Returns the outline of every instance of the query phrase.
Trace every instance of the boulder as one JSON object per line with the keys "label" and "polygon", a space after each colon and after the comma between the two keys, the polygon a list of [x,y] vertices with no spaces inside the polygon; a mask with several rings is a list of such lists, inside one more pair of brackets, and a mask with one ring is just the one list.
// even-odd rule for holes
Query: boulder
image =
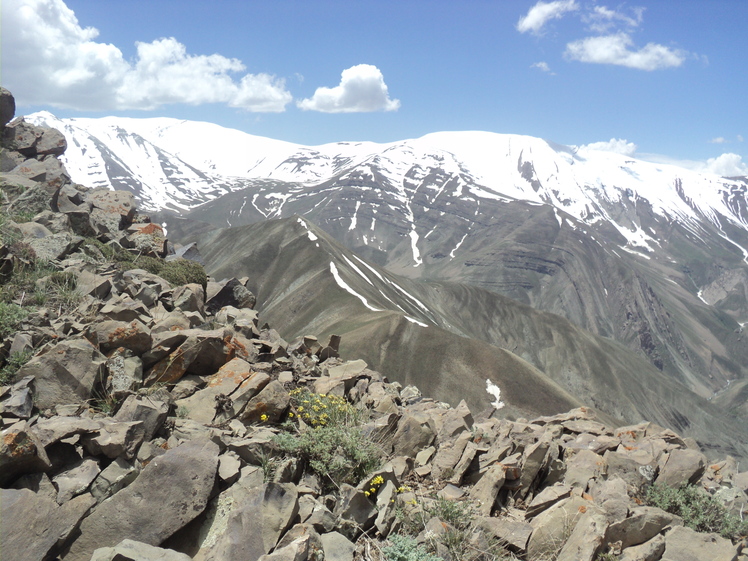
{"label": "boulder", "polygon": [[667,533],[665,537],[665,550],[662,557],[662,561],[737,561],[739,549],[728,540],[712,533],[700,533],[683,526],[677,526]]}
{"label": "boulder", "polygon": [[20,421],[2,431],[2,440],[0,440],[0,485],[4,485],[20,474],[31,473],[46,471],[51,467],[51,463],[45,451],[44,444],[29,426],[26,421]]}
{"label": "boulder", "polygon": [[658,561],[661,559],[665,549],[665,537],[662,535],[658,535],[650,540],[640,545],[630,547],[624,550],[618,558],[618,561]]}
{"label": "boulder", "polygon": [[499,539],[502,544],[506,544],[510,550],[516,553],[525,553],[530,536],[533,530],[532,526],[528,523],[521,520],[518,520],[505,516],[500,517],[482,517],[478,519],[477,524],[491,535]]}
{"label": "boulder", "polygon": [[298,494],[294,484],[267,483],[250,489],[247,497],[229,515],[225,523],[225,529],[202,559],[206,561],[221,561],[231,559],[257,559],[271,551],[291,524],[298,512]]}
{"label": "boulder", "polygon": [[4,88],[0,87],[0,132],[4,129],[6,124],[12,120],[15,114],[15,101],[13,96],[10,91]]}
{"label": "boulder", "polygon": [[258,394],[251,398],[247,404],[241,417],[241,421],[247,424],[259,422],[278,423],[288,408],[291,399],[289,394],[280,382],[273,380],[268,383]]}
{"label": "boulder", "polygon": [[79,495],[87,491],[93,481],[100,474],[100,469],[97,461],[91,458],[87,458],[78,462],[56,475],[52,480],[58,490],[57,503],[62,504]]}
{"label": "boulder", "polygon": [[169,404],[154,398],[141,396],[130,395],[121,406],[113,418],[118,421],[125,422],[139,421],[143,423],[144,440],[149,442],[164,423],[168,415],[170,408]]}
{"label": "boulder", "polygon": [[126,422],[119,422],[110,418],[100,419],[100,428],[96,433],[88,434],[81,438],[81,445],[90,455],[103,455],[109,458],[114,459],[121,456],[127,459],[133,458],[144,439],[145,431],[144,423],[140,421]]}
{"label": "boulder", "polygon": [[17,561],[37,561],[44,559],[55,558],[54,554],[77,528],[81,520],[95,503],[90,495],[83,495],[65,503],[62,507],[49,498],[26,489],[0,489],[0,544],[2,544],[2,559]]}
{"label": "boulder", "polygon": [[222,308],[226,306],[232,306],[236,308],[253,308],[256,302],[255,296],[242,284],[236,279],[230,279],[221,287],[219,291],[212,295],[209,294],[206,304],[206,312],[211,315],[215,314]]}
{"label": "boulder", "polygon": [[320,535],[324,552],[324,559],[327,561],[354,561],[355,545],[343,535],[338,532],[331,532]]}
{"label": "boulder", "polygon": [[99,473],[98,477],[93,481],[90,491],[95,500],[99,503],[111,496],[134,481],[140,471],[134,465],[123,458],[117,458]]}
{"label": "boulder", "polygon": [[470,498],[478,501],[479,505],[478,509],[480,514],[484,516],[490,516],[499,493],[506,480],[506,470],[504,466],[500,464],[493,464],[486,472],[470,491]]}
{"label": "boulder", "polygon": [[688,449],[675,449],[669,453],[654,483],[667,485],[674,487],[696,482],[703,475],[707,461],[704,455],[697,451]]}
{"label": "boulder", "polygon": [[129,322],[125,322],[109,320],[96,323],[93,327],[93,333],[101,351],[107,353],[120,347],[128,349],[137,355],[141,355],[150,349],[152,345],[152,341],[150,330],[142,323],[136,319]]}
{"label": "boulder", "polygon": [[143,470],[135,481],[98,506],[81,524],[81,534],[73,543],[65,561],[89,561],[94,551],[102,547],[111,547],[126,539],[131,539],[151,545],[158,545],[201,513],[207,504],[214,485],[218,461],[219,446],[213,442],[196,440],[179,446],[152,460]]}
{"label": "boulder", "polygon": [[406,415],[399,421],[396,432],[392,438],[394,445],[393,454],[396,456],[406,456],[413,457],[421,450],[431,445],[435,437],[435,433],[428,421],[428,419],[421,416]]}
{"label": "boulder", "polygon": [[640,506],[633,509],[628,518],[612,524],[608,528],[606,534],[606,541],[611,543],[620,541],[623,548],[639,545],[650,540],[669,526],[679,526],[684,523],[679,517],[655,507]]}
{"label": "boulder", "polygon": [[557,561],[595,561],[604,544],[605,535],[608,524],[604,516],[591,509],[582,516],[557,557]]}
{"label": "boulder", "polygon": [[87,192],[84,199],[91,206],[90,223],[97,236],[105,234],[115,234],[130,225],[134,216],[136,207],[133,194],[128,191],[114,191],[104,188],[100,188]]}
{"label": "boulder", "polygon": [[91,561],[191,561],[191,556],[168,549],[164,549],[140,542],[128,539],[125,539],[115,546],[96,549],[91,557]]}
{"label": "boulder", "polygon": [[101,380],[105,358],[88,340],[70,338],[55,345],[44,354],[35,356],[19,370],[17,377],[34,376],[36,387],[36,406],[42,410],[53,407],[58,404],[79,403],[91,399],[94,388]]}

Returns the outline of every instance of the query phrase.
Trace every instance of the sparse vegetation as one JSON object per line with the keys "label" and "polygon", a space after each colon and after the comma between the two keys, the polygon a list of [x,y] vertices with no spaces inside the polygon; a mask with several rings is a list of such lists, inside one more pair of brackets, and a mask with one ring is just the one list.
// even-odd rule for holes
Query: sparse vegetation
{"label": "sparse vegetation", "polygon": [[4,338],[16,331],[18,326],[28,315],[28,311],[20,306],[10,303],[0,302],[0,338]]}
{"label": "sparse vegetation", "polygon": [[5,365],[0,370],[0,387],[14,383],[18,370],[28,362],[34,354],[30,351],[24,351],[11,354],[8,358]]}
{"label": "sparse vegetation", "polygon": [[382,550],[386,557],[387,561],[441,561],[441,558],[431,554],[412,537],[403,535],[394,535],[389,538],[391,545],[385,546]]}
{"label": "sparse vegetation", "polygon": [[697,486],[691,485],[684,485],[676,488],[664,485],[654,484],[647,490],[646,500],[649,504],[681,517],[684,521],[684,525],[698,532],[714,532],[733,540],[748,536],[748,521],[744,521],[735,515],[731,515],[723,505],[716,499]]}
{"label": "sparse vegetation", "polygon": [[[356,484],[379,465],[381,458],[381,452],[378,447],[366,438],[360,430],[361,415],[345,399],[330,395],[312,393],[305,389],[298,389],[290,393],[297,412],[285,426],[290,430],[279,434],[273,439],[281,452],[294,455],[304,460],[312,471],[320,475],[329,487],[336,487],[343,483]],[[294,421],[300,418],[301,422],[297,425]]]}

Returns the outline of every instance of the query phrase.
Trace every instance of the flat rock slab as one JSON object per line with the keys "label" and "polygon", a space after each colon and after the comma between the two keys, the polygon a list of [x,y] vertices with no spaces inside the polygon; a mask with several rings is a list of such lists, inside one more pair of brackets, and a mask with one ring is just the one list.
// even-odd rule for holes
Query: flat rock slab
{"label": "flat rock slab", "polygon": [[141,542],[126,539],[113,547],[101,548],[96,550],[90,560],[93,561],[192,561],[188,555],[171,550],[152,546]]}
{"label": "flat rock slab", "polygon": [[667,533],[665,551],[661,561],[736,561],[739,549],[728,540],[716,534],[699,533],[680,525]]}
{"label": "flat rock slab", "polygon": [[126,539],[131,539],[151,545],[158,545],[201,513],[206,506],[215,481],[218,462],[219,446],[213,442],[196,440],[179,446],[152,460],[143,470],[134,482],[100,505],[81,525],[81,534],[71,547],[64,561],[89,561],[94,551],[102,547],[111,547]]}
{"label": "flat rock slab", "polygon": [[17,561],[38,561],[46,558],[51,549],[66,538],[77,526],[80,520],[95,502],[90,495],[82,496],[68,502],[63,506],[59,506],[49,498],[26,489],[0,489],[0,539],[2,560]]}

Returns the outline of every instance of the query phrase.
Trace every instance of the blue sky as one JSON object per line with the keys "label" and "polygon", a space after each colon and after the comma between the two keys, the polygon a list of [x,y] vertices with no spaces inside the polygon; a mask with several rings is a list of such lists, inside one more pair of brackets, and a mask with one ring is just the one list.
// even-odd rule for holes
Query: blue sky
{"label": "blue sky", "polygon": [[693,167],[746,173],[748,126],[745,94],[748,84],[748,3],[743,0],[667,0],[618,3],[599,0],[486,0],[300,1],[278,0],[2,0],[0,82],[16,95],[19,114],[45,109],[61,117],[118,115],[143,117],[162,116],[209,121],[259,135],[311,145],[344,140],[394,141],[443,130],[481,130],[537,136],[565,144],[595,144],[649,159],[676,160]]}

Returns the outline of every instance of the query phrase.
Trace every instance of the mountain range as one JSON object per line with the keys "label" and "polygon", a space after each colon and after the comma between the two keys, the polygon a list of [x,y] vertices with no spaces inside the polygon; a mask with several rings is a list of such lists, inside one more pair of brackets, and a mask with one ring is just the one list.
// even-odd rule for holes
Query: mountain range
{"label": "mountain range", "polygon": [[[131,190],[142,205],[166,224],[171,240],[198,241],[212,275],[249,276],[258,296],[258,307],[290,338],[308,332],[340,332],[372,365],[421,379],[435,372],[431,387],[444,398],[459,391],[474,397],[473,406],[487,399],[479,374],[468,377],[473,387],[466,389],[465,373],[491,371],[503,385],[511,385],[514,360],[538,371],[525,380],[542,379],[549,403],[564,399],[563,411],[576,399],[620,419],[648,418],[687,433],[690,425],[704,426],[706,418],[729,424],[748,417],[748,349],[743,328],[748,318],[748,179],[716,176],[581,147],[570,147],[527,136],[474,132],[445,132],[389,144],[339,143],[309,147],[253,136],[209,124],[169,119],[58,119],[46,112],[27,116],[27,120],[62,130],[69,141],[64,163],[74,181],[87,185]],[[409,344],[432,349],[433,364],[408,364]],[[513,392],[519,404],[526,385]]]}

